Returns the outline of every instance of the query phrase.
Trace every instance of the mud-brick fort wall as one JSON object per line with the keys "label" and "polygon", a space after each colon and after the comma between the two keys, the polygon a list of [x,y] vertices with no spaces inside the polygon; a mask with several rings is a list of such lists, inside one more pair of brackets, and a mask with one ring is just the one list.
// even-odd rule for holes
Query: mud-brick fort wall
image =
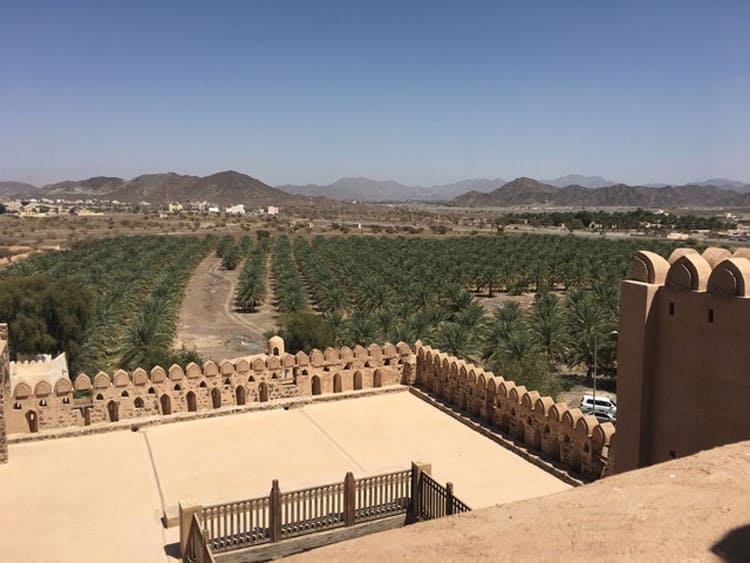
{"label": "mud-brick fort wall", "polygon": [[78,375],[73,382],[64,377],[53,383],[41,380],[33,388],[24,382],[16,383],[5,405],[9,433],[23,433],[104,423],[189,412],[208,411],[226,406],[240,406],[253,403],[386,386],[401,383],[404,372],[409,375],[408,358],[414,354],[407,344],[347,348],[314,350],[308,355],[302,352],[293,355],[285,353],[283,339],[274,336],[268,343],[268,353],[216,363],[209,361],[200,366],[192,362],[184,367],[173,365],[167,369],[158,366],[148,371],[139,368],[131,372],[118,370],[112,374],[101,372],[92,378],[85,374]]}
{"label": "mud-brick fort wall", "polygon": [[416,346],[416,385],[462,410],[466,411],[530,448],[539,451],[548,459],[586,477],[595,478],[602,476],[612,459],[615,429],[611,422],[600,423],[593,415],[584,415],[579,408],[569,408],[563,403],[555,403],[553,399],[489,372],[418,342]]}
{"label": "mud-brick fort wall", "polygon": [[6,412],[6,398],[10,396],[9,379],[9,360],[8,337],[8,329],[7,324],[0,324],[0,463],[6,463],[8,459],[7,429]]}
{"label": "mud-brick fort wall", "polygon": [[712,447],[750,438],[750,295],[750,249],[742,249],[733,254],[724,249],[709,248],[702,255],[691,249],[678,249],[667,260],[651,252],[639,252],[632,261],[632,279],[622,282],[621,289],[618,354],[618,447],[615,471],[620,472],[687,455]]}

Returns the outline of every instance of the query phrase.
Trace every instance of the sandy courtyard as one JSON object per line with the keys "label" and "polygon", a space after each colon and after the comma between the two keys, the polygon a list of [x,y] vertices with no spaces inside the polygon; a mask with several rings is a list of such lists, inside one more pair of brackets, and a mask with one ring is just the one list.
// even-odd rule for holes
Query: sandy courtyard
{"label": "sandy courtyard", "polygon": [[433,474],[440,482],[453,481],[456,495],[475,509],[569,489],[566,484],[405,392],[364,398],[314,404],[298,409],[265,411],[159,426],[136,432],[124,432],[12,445],[9,465],[0,466],[0,541],[9,548],[12,561],[73,561],[85,553],[88,560],[125,561],[166,560],[165,545],[177,541],[176,529],[162,530],[158,519],[164,509],[171,515],[181,499],[206,504],[267,494],[273,478],[279,478],[282,491],[342,480],[347,470],[361,476],[407,468],[413,459],[433,463]]}

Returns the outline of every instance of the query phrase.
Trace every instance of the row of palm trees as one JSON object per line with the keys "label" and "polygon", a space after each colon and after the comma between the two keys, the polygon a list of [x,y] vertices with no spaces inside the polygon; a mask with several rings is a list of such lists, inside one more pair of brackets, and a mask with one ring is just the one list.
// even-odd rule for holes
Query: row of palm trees
{"label": "row of palm trees", "polygon": [[236,303],[239,309],[244,312],[254,312],[260,304],[262,304],[266,297],[267,260],[270,244],[270,238],[261,238],[254,246],[248,237],[243,237],[244,245],[244,253],[247,257],[243,268],[240,272],[236,294]]}
{"label": "row of palm trees", "polygon": [[273,255],[274,290],[279,311],[283,313],[295,313],[308,308],[308,301],[302,280],[296,266],[292,251],[292,245],[286,235],[280,235],[276,240]]}
{"label": "row of palm trees", "polygon": [[[298,269],[291,268],[285,241],[282,245],[283,267],[278,269],[277,284],[287,275],[297,287],[297,271],[301,271],[314,304],[334,331],[337,343],[350,345],[379,341],[413,341],[420,339],[459,356],[469,358],[501,370],[501,366],[527,374],[537,374],[538,387],[550,389],[547,377],[557,365],[581,366],[590,373],[597,347],[601,365],[612,365],[612,345],[605,336],[617,318],[619,280],[627,275],[629,260],[636,251],[645,248],[667,256],[675,246],[672,242],[649,240],[632,241],[532,235],[513,236],[418,239],[359,237],[317,237],[310,242],[300,237],[294,241],[294,256]],[[478,299],[499,293],[516,294],[532,291],[536,294],[534,305],[528,313],[512,302],[488,315]]]}
{"label": "row of palm trees", "polygon": [[142,362],[145,368],[160,350],[170,353],[183,292],[190,275],[196,265],[217,244],[214,237],[119,236],[79,244],[71,250],[40,255],[18,264],[18,271],[25,274],[44,273],[53,279],[62,279],[87,290],[93,301],[78,353],[69,356],[71,374],[86,370],[87,374]]}

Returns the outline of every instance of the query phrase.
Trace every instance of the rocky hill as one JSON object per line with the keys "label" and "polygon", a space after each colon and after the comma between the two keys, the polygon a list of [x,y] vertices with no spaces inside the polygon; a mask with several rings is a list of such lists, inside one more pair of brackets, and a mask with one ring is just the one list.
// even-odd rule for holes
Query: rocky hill
{"label": "rocky hill", "polygon": [[6,181],[0,181],[0,197],[32,197],[38,193],[39,189],[35,186],[24,182]]}
{"label": "rocky hill", "polygon": [[653,187],[618,184],[597,188],[589,188],[578,185],[571,185],[559,188],[530,178],[522,177],[514,180],[488,193],[468,192],[455,198],[454,203],[459,206],[478,207],[504,207],[534,205],[557,207],[634,207],[657,208],[692,207],[750,207],[750,194],[708,185],[693,184],[677,186]]}
{"label": "rocky hill", "polygon": [[125,202],[138,202],[163,203],[173,201],[207,201],[223,205],[230,205],[239,203],[262,206],[277,203],[289,203],[303,199],[272,187],[253,177],[234,171],[224,171],[204,177],[167,173],[142,175],[130,180],[120,178],[96,177],[83,180],[62,182],[45,186],[41,190],[41,196],[53,199],[104,199]]}

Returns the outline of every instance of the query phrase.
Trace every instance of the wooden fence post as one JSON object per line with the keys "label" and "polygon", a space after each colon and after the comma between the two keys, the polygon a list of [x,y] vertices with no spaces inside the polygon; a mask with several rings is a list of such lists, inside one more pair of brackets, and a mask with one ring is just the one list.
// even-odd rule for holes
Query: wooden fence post
{"label": "wooden fence post", "polygon": [[453,486],[452,482],[446,482],[446,496],[445,503],[446,501],[445,512],[446,516],[453,515],[453,501],[454,497],[453,490]]}
{"label": "wooden fence post", "polygon": [[353,526],[355,521],[356,493],[356,483],[352,472],[347,472],[344,482],[344,514],[345,526]]}
{"label": "wooden fence post", "polygon": [[281,523],[282,518],[281,501],[281,494],[278,480],[274,479],[272,483],[272,488],[270,493],[269,506],[270,534],[272,542],[278,542],[281,538]]}
{"label": "wooden fence post", "polygon": [[421,490],[420,492],[421,476],[423,472],[431,476],[431,464],[420,462],[412,462],[411,473],[411,495],[410,514],[408,514],[407,519],[410,522],[414,522],[418,520],[421,509]]}
{"label": "wooden fence post", "polygon": [[190,531],[193,515],[197,514],[202,521],[202,506],[191,502],[178,502],[180,534],[180,553],[184,558],[188,538]]}

